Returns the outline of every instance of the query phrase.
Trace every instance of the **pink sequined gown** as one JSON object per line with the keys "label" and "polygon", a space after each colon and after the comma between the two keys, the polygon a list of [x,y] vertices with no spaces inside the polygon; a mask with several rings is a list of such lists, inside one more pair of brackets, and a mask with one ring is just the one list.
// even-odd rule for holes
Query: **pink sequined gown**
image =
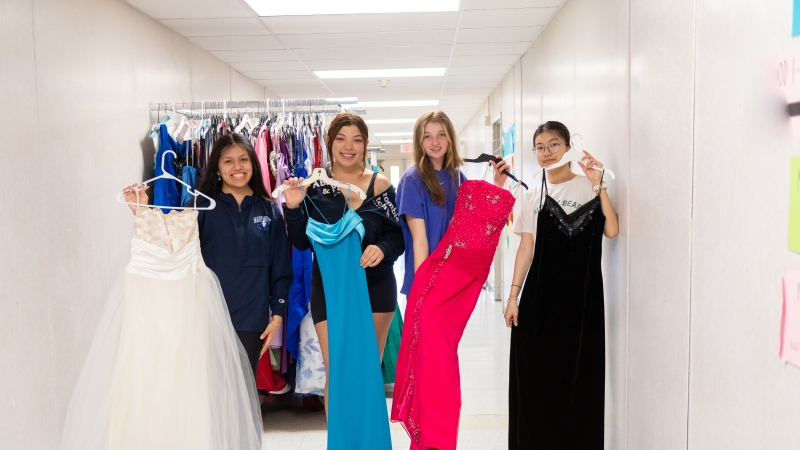
{"label": "pink sequined gown", "polygon": [[447,231],[435,250],[417,269],[406,307],[401,346],[398,357],[396,379],[391,416],[392,421],[401,422],[411,437],[411,450],[422,449],[456,450],[461,402],[460,379],[457,349],[467,322],[477,302],[483,285],[487,279],[500,236],[515,201],[510,192],[483,181],[470,180],[461,184],[453,217]]}

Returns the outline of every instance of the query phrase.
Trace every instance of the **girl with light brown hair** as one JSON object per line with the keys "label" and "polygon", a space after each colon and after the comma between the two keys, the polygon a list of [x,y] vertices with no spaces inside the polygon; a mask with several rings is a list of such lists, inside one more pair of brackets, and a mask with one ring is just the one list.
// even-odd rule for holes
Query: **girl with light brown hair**
{"label": "girl with light brown hair", "polygon": [[[408,295],[417,269],[435,248],[445,232],[454,211],[459,185],[467,178],[459,171],[464,162],[459,154],[458,141],[453,124],[443,111],[427,112],[419,117],[415,125],[413,135],[413,153],[414,165],[405,172],[398,183],[397,200],[405,244],[405,274],[401,293]],[[505,175],[500,175],[503,169],[510,169],[504,161],[495,166],[495,182],[505,179]]]}

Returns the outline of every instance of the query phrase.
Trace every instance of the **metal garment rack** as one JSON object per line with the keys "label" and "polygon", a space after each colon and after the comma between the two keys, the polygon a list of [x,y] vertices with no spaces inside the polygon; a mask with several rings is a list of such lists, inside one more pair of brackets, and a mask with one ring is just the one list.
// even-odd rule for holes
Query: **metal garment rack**
{"label": "metal garment rack", "polygon": [[[289,107],[291,112],[306,112],[328,114],[337,114],[353,108],[346,108],[345,105],[354,105],[358,103],[358,97],[342,97],[339,98],[278,99],[228,101],[206,102],[166,102],[150,103],[150,112],[156,112],[172,110],[185,115],[200,116],[220,111],[224,111],[229,115],[234,112],[239,113],[255,110],[259,112],[267,112],[271,109],[279,109],[284,112]],[[339,106],[339,109],[324,109],[320,110],[314,108],[334,105]],[[297,111],[296,108],[308,108],[302,111]],[[358,112],[364,115],[367,111],[363,110]]]}

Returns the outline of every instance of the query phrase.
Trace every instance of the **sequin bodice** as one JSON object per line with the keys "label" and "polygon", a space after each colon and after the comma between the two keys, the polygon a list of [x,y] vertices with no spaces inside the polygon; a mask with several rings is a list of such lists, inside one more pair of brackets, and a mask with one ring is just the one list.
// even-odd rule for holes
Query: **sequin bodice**
{"label": "sequin bodice", "polygon": [[513,195],[508,191],[481,180],[468,180],[463,183],[459,189],[454,213],[445,235],[430,257],[449,259],[466,272],[481,277],[484,272],[488,272],[492,260],[491,255],[495,252],[499,236],[505,225],[515,202]]}
{"label": "sequin bodice", "polygon": [[166,279],[179,279],[191,275],[204,266],[200,249],[197,221],[198,210],[174,211],[166,215],[159,208],[140,208],[135,216],[131,255],[126,271],[151,278]]}

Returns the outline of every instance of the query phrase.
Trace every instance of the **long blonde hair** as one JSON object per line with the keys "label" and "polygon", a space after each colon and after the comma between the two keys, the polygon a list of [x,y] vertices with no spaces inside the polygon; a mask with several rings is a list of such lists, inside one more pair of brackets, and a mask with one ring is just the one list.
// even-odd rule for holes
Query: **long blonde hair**
{"label": "long blonde hair", "polygon": [[448,171],[455,185],[459,180],[455,178],[459,176],[457,169],[463,165],[463,161],[459,155],[457,145],[457,137],[452,123],[446,114],[440,111],[426,113],[419,117],[414,128],[413,157],[417,170],[424,184],[434,203],[440,206],[445,205],[446,195],[436,176],[432,161],[427,156],[422,145],[424,130],[427,124],[432,122],[442,124],[448,143],[448,148],[445,154],[442,168]]}

